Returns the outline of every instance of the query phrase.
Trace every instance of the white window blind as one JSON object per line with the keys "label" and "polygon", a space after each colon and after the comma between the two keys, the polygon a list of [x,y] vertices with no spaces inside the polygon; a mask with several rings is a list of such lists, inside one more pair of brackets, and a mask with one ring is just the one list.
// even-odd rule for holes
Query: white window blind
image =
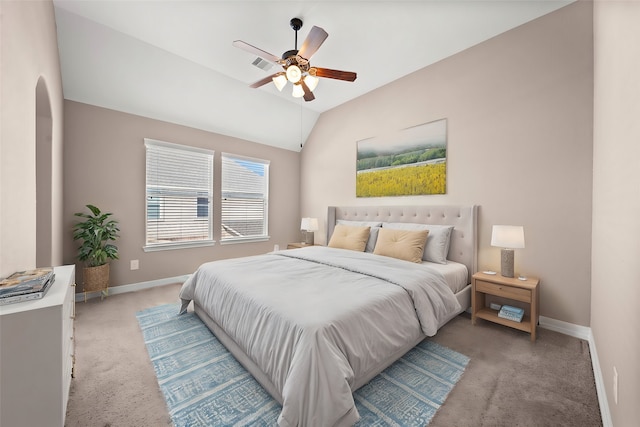
{"label": "white window blind", "polygon": [[146,157],[146,250],[199,245],[213,243],[213,210],[211,205],[213,182],[213,151],[148,139],[145,138]]}
{"label": "white window blind", "polygon": [[222,153],[222,176],[221,189],[222,193],[221,210],[221,241],[231,241],[254,240],[268,238],[268,195],[269,161],[245,157],[226,153]]}

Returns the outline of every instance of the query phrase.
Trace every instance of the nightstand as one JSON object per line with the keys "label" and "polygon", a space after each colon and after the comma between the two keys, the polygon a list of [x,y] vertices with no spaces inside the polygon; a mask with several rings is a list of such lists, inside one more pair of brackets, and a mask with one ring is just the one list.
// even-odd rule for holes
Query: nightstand
{"label": "nightstand", "polygon": [[303,242],[295,242],[291,243],[288,243],[287,245],[287,249],[303,248],[304,247],[313,246],[315,245],[310,245]]}
{"label": "nightstand", "polygon": [[[536,330],[539,318],[539,279],[530,277],[525,280],[504,277],[498,274],[494,275],[479,272],[472,275],[472,324],[476,325],[476,319],[479,318],[527,332],[531,334],[531,341],[536,341]],[[521,322],[517,322],[499,317],[497,311],[486,306],[486,295],[496,296],[520,302],[528,305],[529,311],[525,310],[525,314]]]}

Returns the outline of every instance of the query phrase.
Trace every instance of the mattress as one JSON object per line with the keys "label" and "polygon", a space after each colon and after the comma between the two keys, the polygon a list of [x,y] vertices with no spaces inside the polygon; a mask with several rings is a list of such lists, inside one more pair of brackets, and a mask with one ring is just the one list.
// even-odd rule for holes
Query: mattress
{"label": "mattress", "polygon": [[468,268],[463,264],[448,260],[446,264],[442,264],[429,262],[422,262],[426,265],[443,275],[444,279],[451,290],[456,294],[466,287],[468,284]]}

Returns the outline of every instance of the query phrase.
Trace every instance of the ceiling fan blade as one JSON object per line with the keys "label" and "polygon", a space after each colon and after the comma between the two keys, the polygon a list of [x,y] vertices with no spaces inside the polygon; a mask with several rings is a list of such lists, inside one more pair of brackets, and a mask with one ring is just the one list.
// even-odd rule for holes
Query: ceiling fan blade
{"label": "ceiling fan blade", "polygon": [[251,88],[258,88],[272,81],[272,79],[280,74],[284,74],[281,71],[280,73],[276,73],[266,77],[250,85]]}
{"label": "ceiling fan blade", "polygon": [[311,101],[315,99],[315,97],[313,93],[309,88],[304,81],[303,79],[300,83],[304,91],[304,100],[307,102]]}
{"label": "ceiling fan blade", "polygon": [[352,82],[356,80],[357,76],[356,72],[350,72],[338,70],[334,70],[325,68],[320,68],[314,67],[316,70],[315,76],[319,77],[328,78],[340,80],[348,81]]}
{"label": "ceiling fan blade", "polygon": [[317,26],[313,26],[307,37],[304,41],[298,53],[302,57],[308,60],[319,48],[326,39],[328,35],[325,30]]}
{"label": "ceiling fan blade", "polygon": [[239,48],[248,52],[256,55],[266,60],[276,64],[279,64],[282,59],[272,54],[262,50],[254,46],[240,40],[237,40],[232,42],[233,46]]}

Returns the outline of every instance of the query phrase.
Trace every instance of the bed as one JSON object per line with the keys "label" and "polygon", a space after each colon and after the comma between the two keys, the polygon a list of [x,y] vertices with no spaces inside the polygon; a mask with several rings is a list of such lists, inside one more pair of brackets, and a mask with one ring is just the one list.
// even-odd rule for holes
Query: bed
{"label": "bed", "polygon": [[[237,359],[283,407],[277,423],[282,427],[297,426],[348,426],[360,419],[351,393],[365,384],[426,337],[434,335],[441,326],[469,307],[471,275],[476,271],[477,206],[391,206],[387,207],[329,207],[327,218],[327,245],[274,252],[262,255],[204,263],[186,281],[180,292],[183,312],[192,300],[195,312]],[[409,236],[414,239],[423,235],[428,236],[418,260],[412,262],[384,253],[385,242],[395,242],[398,236]],[[360,236],[358,251],[343,247],[340,242],[343,233],[349,246],[353,232]]]}

